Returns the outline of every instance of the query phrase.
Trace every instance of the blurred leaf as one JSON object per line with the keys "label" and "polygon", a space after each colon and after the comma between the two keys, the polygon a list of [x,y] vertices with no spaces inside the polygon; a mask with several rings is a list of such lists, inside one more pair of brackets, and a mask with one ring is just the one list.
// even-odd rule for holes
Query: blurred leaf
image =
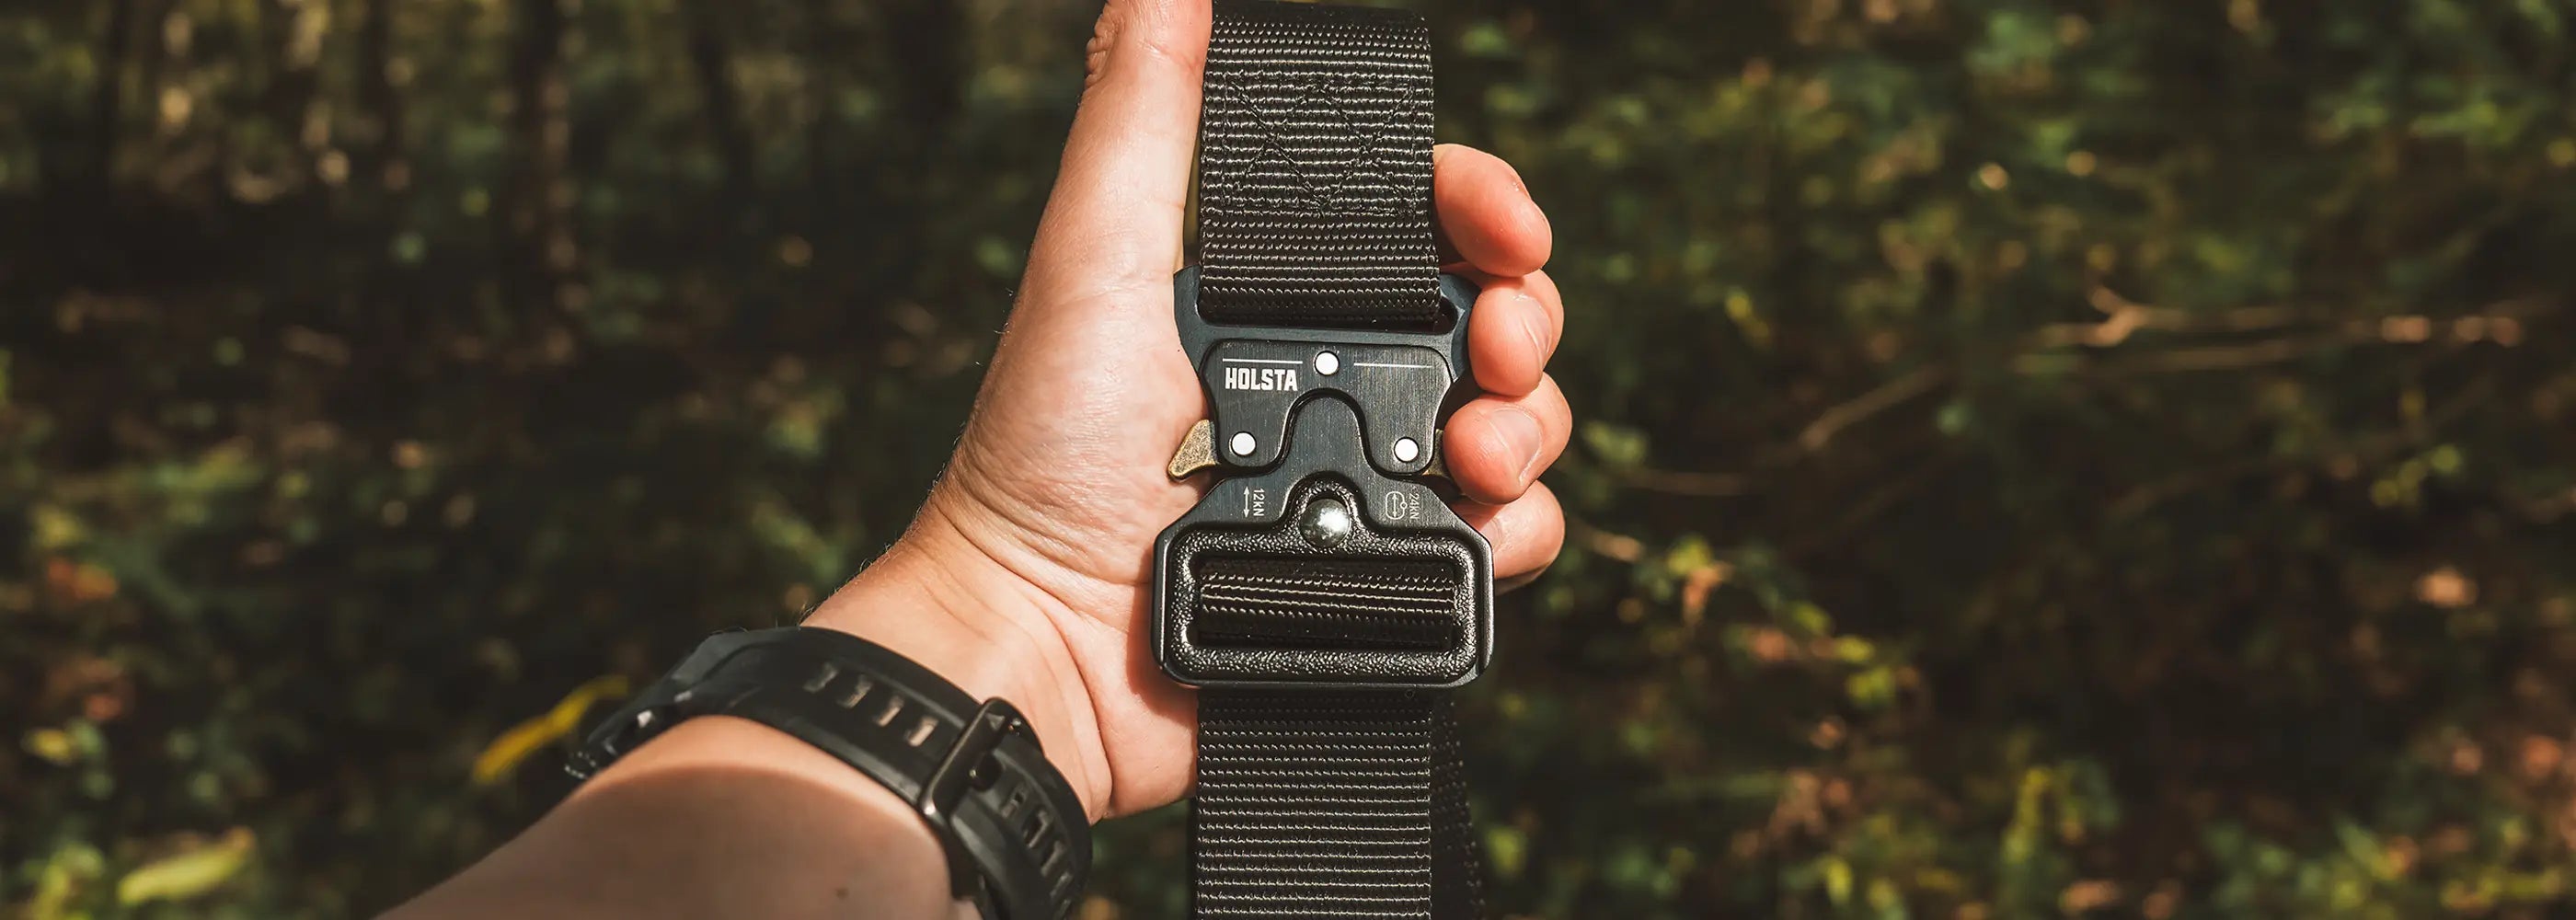
{"label": "blurred leaf", "polygon": [[29,753],[58,766],[68,766],[75,762],[78,755],[77,747],[70,733],[58,728],[40,728],[28,732],[22,745]]}
{"label": "blurred leaf", "polygon": [[188,900],[211,892],[239,873],[250,861],[256,840],[248,828],[234,827],[213,841],[200,842],[183,851],[145,864],[124,875],[117,884],[116,895],[118,904],[129,907],[159,900]]}
{"label": "blurred leaf", "polygon": [[72,920],[86,915],[72,906],[82,899],[83,891],[106,875],[106,861],[97,850],[85,844],[69,843],[58,848],[49,855],[37,873],[34,895],[24,905],[30,920]]}
{"label": "blurred leaf", "polygon": [[471,770],[472,781],[479,786],[491,786],[507,779],[528,756],[561,740],[578,728],[584,715],[594,703],[622,698],[629,693],[628,680],[622,675],[611,674],[594,678],[576,687],[543,715],[524,721],[496,736],[477,756]]}

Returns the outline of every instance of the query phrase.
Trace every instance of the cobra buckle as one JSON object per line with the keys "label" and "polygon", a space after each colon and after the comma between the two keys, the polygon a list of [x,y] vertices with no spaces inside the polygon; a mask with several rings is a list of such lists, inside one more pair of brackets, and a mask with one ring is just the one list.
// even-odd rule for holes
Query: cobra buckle
{"label": "cobra buckle", "polygon": [[1214,325],[1198,311],[1199,269],[1190,266],[1174,277],[1175,315],[1183,346],[1196,367],[1212,412],[1189,432],[1167,470],[1175,480],[1212,468],[1218,477],[1195,507],[1163,531],[1156,541],[1154,643],[1162,669],[1180,683],[1200,687],[1452,688],[1473,681],[1490,659],[1493,639],[1491,550],[1483,536],[1453,513],[1434,484],[1449,488],[1438,445],[1442,417],[1473,394],[1466,349],[1467,317],[1478,290],[1467,280],[1442,273],[1437,282],[1448,320],[1438,331]]}

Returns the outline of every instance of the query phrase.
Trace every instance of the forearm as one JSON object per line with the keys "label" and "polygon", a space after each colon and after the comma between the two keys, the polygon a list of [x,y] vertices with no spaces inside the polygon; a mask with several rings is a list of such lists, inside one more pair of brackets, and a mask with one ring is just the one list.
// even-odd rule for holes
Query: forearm
{"label": "forearm", "polygon": [[[392,916],[406,920],[506,916],[661,918],[727,916],[925,919],[956,913],[944,853],[910,804],[849,764],[780,731],[746,720],[709,716],[684,722],[617,761],[509,845]],[[1036,602],[981,569],[982,561],[953,537],[935,511],[925,513],[913,533],[806,622],[863,636],[929,668],[977,699],[1003,697],[1025,713],[1052,763],[1073,782],[1092,816],[1102,808],[1088,778],[1098,774],[1097,733],[1077,672],[1062,650],[1036,641],[1050,631],[1024,628]]]}
{"label": "forearm", "polygon": [[927,828],[901,798],[834,757],[766,726],[725,716],[687,721],[639,749],[588,784],[521,836],[454,879],[391,914],[399,920],[532,916],[575,918],[796,917],[912,920],[963,915],[949,896],[944,856]]}

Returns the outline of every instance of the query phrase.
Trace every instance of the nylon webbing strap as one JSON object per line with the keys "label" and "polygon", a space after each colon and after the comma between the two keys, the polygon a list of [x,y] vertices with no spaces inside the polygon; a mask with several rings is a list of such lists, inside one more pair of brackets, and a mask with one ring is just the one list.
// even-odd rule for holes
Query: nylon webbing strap
{"label": "nylon webbing strap", "polygon": [[1445,648],[1460,641],[1448,613],[1462,578],[1453,566],[1430,560],[1278,560],[1251,558],[1219,558],[1202,563],[1197,615],[1192,626],[1201,645],[1318,648]]}
{"label": "nylon webbing strap", "polygon": [[1278,325],[1342,325],[1426,322],[1438,314],[1437,261],[1431,226],[1432,71],[1427,28],[1414,14],[1382,9],[1261,2],[1219,2],[1205,72],[1200,144],[1200,308],[1210,321]]}
{"label": "nylon webbing strap", "polygon": [[[1424,324],[1441,315],[1431,218],[1432,74],[1427,27],[1413,14],[1381,9],[1219,0],[1207,60],[1200,144],[1198,310],[1210,322],[1311,327]],[[1201,692],[1197,787],[1192,810],[1193,916],[1201,918],[1416,918],[1468,920],[1482,915],[1481,884],[1451,703],[1442,692],[1396,690],[1210,688]],[[1278,648],[1438,648],[1462,641],[1444,615],[1463,573],[1401,560],[1290,561],[1249,558],[1208,562],[1200,583],[1195,638],[1205,644]]]}
{"label": "nylon webbing strap", "polygon": [[1203,918],[1476,918],[1482,913],[1481,888],[1453,717],[1445,694],[1401,691],[1210,690],[1200,693],[1200,732],[1196,797],[1192,808],[1193,916]]}

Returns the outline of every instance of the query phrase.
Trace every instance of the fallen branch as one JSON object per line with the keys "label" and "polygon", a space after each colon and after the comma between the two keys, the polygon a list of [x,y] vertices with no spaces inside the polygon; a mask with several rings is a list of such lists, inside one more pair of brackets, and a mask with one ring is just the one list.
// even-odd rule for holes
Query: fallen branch
{"label": "fallen branch", "polygon": [[1749,478],[1739,474],[1667,470],[1654,468],[1632,468],[1616,472],[1624,485],[1662,493],[1698,497],[1729,497],[1750,492]]}
{"label": "fallen branch", "polygon": [[1597,555],[1632,564],[1642,560],[1646,552],[1645,544],[1639,539],[1599,529],[1569,514],[1566,519],[1568,533],[1578,545]]}
{"label": "fallen branch", "polygon": [[[2496,301],[2475,314],[2445,318],[2413,314],[2337,321],[2329,310],[2283,305],[2256,305],[2211,314],[2137,303],[2104,288],[2096,288],[2090,300],[2108,316],[2102,322],[2054,324],[2039,328],[2002,360],[2015,373],[2030,376],[2065,374],[2071,347],[2105,354],[2076,368],[2083,373],[2106,376],[2238,370],[2284,363],[2333,347],[2362,344],[2413,345],[2439,340],[2516,346],[2523,340],[2523,321],[2558,309],[2556,302],[2532,298]],[[1958,375],[1957,364],[1928,363],[1821,412],[1792,441],[1752,452],[1756,467],[1778,467],[1819,452],[1844,430],[1933,391]],[[1624,485],[1667,494],[1726,498],[1756,491],[1753,477],[1735,473],[1641,468],[1617,471]],[[2329,326],[2325,331],[2249,342],[2184,346],[2160,350],[2120,349],[2139,330],[2191,333],[2235,333],[2319,326]]]}
{"label": "fallen branch", "polygon": [[2462,388],[2424,418],[2401,431],[2385,432],[2357,440],[2333,451],[2321,451],[2286,457],[2255,457],[2190,471],[2130,490],[2111,504],[2106,515],[2113,521],[2133,517],[2171,499],[2256,474],[2286,472],[2340,459],[2378,461],[2402,448],[2421,445],[2431,440],[2444,428],[2490,398],[2494,390],[2492,377],[2484,377]]}
{"label": "fallen branch", "polygon": [[1803,429],[1798,437],[1799,446],[1810,453],[1819,450],[1839,431],[1933,389],[1949,379],[1949,370],[1941,365],[1926,365],[1877,387],[1853,399],[1828,409]]}

